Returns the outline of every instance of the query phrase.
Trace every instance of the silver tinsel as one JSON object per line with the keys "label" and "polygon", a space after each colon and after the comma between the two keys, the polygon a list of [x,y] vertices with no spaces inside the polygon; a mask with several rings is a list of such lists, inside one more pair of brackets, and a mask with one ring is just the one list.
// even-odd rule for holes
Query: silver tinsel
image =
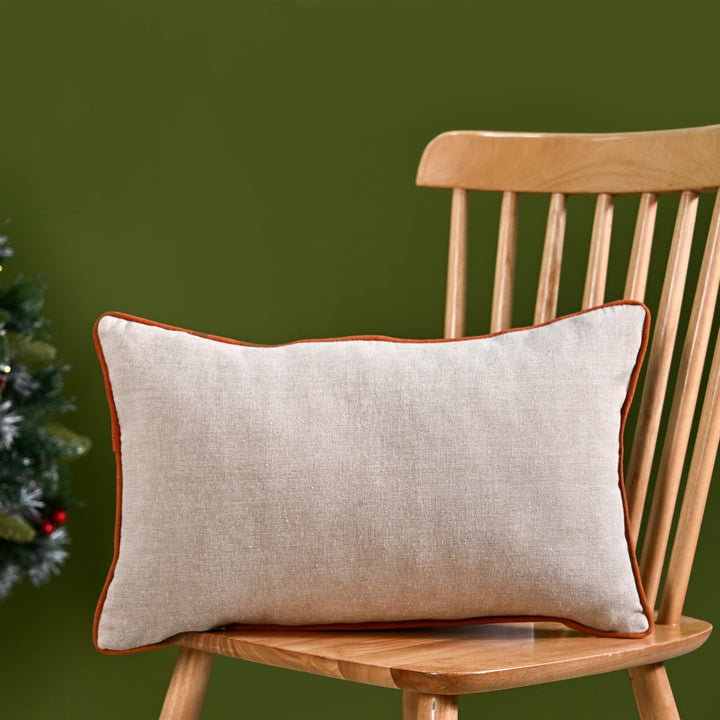
{"label": "silver tinsel", "polygon": [[10,400],[0,402],[0,449],[5,450],[9,449],[12,445],[19,432],[18,424],[23,420],[21,415],[13,412]]}
{"label": "silver tinsel", "polygon": [[38,562],[26,572],[34,585],[40,585],[48,581],[52,575],[58,575],[60,567],[68,557],[68,552],[65,547],[70,541],[67,531],[64,527],[59,527],[52,532],[52,534],[38,542]]}

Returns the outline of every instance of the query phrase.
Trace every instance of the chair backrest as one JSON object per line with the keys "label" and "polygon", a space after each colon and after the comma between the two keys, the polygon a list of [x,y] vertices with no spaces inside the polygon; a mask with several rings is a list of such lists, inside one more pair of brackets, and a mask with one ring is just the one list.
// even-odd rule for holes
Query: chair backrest
{"label": "chair backrest", "polygon": [[[465,320],[468,190],[502,192],[490,330],[494,332],[511,327],[515,270],[519,194],[547,193],[550,200],[534,317],[535,324],[552,319],[557,311],[568,195],[597,195],[582,302],[582,309],[620,298],[605,298],[615,195],[639,195],[639,206],[623,297],[644,302],[659,195],[679,194],[679,205],[658,308],[651,308],[654,326],[633,440],[625,442],[630,451],[625,476],[631,531],[637,543],[641,527],[645,527],[639,565],[649,603],[654,606],[665,575],[657,622],[668,624],[679,623],[720,437],[720,339],[715,350],[687,472],[685,466],[712,326],[720,275],[720,125],[690,129],[612,134],[538,134],[464,131],[441,134],[427,145],[417,173],[417,185],[452,189],[449,262],[445,324],[445,337],[463,336]],[[700,192],[717,193],[679,363],[672,363],[684,299]],[[651,478],[668,386],[675,387],[653,484]],[[682,477],[686,482],[674,537],[670,538]],[[677,366],[677,377],[669,376]]]}

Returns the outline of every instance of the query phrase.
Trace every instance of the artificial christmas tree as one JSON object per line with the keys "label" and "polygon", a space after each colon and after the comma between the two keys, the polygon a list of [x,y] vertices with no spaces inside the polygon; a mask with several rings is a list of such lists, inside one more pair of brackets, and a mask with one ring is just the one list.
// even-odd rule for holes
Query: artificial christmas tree
{"label": "artificial christmas tree", "polygon": [[[89,441],[54,422],[58,414],[74,409],[72,402],[62,395],[63,376],[68,367],[57,363],[55,350],[46,332],[47,320],[41,316],[44,299],[44,288],[38,280],[19,276],[6,287],[0,286],[0,599],[6,596],[17,581],[26,575],[36,586],[47,581],[67,557],[68,534],[65,525],[68,511],[75,503],[71,496],[65,463],[86,453]],[[5,237],[0,235],[0,273],[4,262],[14,254]]]}

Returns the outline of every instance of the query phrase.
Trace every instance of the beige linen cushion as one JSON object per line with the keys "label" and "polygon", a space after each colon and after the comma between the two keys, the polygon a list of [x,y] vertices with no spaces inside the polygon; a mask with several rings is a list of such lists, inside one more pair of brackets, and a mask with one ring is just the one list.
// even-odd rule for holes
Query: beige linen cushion
{"label": "beige linen cushion", "polygon": [[96,340],[106,377],[118,464],[118,512],[114,561],[96,614],[95,641],[101,651],[125,651],[159,643],[178,633],[230,624],[312,625],[549,618],[598,634],[641,636],[652,628],[628,535],[621,476],[622,428],[647,340],[647,310],[638,303],[619,303],[560,319],[539,327],[456,341],[403,341],[375,337],[303,342],[273,347],[250,346],[112,313],[97,321]]}

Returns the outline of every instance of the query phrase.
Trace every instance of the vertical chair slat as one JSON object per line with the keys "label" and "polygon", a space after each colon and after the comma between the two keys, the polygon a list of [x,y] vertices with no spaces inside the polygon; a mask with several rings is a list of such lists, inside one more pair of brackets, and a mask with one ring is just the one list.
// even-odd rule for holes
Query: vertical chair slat
{"label": "vertical chair slat", "polygon": [[466,292],[467,242],[467,190],[455,188],[452,195],[451,219],[448,266],[448,276],[446,302],[444,337],[449,338],[463,337],[465,324]]}
{"label": "vertical chair slat", "polygon": [[[672,623],[679,622],[691,569],[720,436],[720,341],[715,350],[696,441],[691,463],[660,608],[659,618],[661,622]],[[703,326],[698,331],[698,342],[703,344],[703,359],[707,348],[717,294],[720,270],[720,193],[717,194],[705,257],[713,253],[713,257],[707,259],[707,264],[713,266],[713,285],[704,301],[705,316]],[[700,383],[701,366],[697,371],[697,383]],[[703,279],[706,271],[704,260],[701,275]],[[683,452],[688,444],[686,438]]]}
{"label": "vertical chair slat", "polygon": [[491,320],[491,332],[496,332],[510,328],[512,323],[512,308],[514,284],[517,232],[518,195],[513,192],[503,192],[498,239],[498,243]]}
{"label": "vertical chair slat", "polygon": [[566,218],[566,195],[559,193],[552,193],[547,224],[534,319],[535,324],[543,323],[553,319],[556,315]]}
{"label": "vertical chair slat", "polygon": [[624,298],[639,301],[644,301],[656,217],[657,203],[657,196],[652,193],[644,193],[641,197],[638,213],[624,294]]}
{"label": "vertical chair slat", "polygon": [[654,606],[659,586],[690,433],[706,355],[720,280],[720,202],[716,202],[709,238],[706,246],[677,378],[671,411],[649,518],[640,565],[640,569],[649,603]]}
{"label": "vertical chair slat", "polygon": [[586,279],[582,304],[582,308],[585,309],[602,304],[604,300],[613,217],[613,198],[610,194],[600,193],[596,205]]}
{"label": "vertical chair slat", "polygon": [[636,430],[626,478],[631,529],[634,542],[637,543],[659,427],[678,325],[697,209],[698,193],[686,190],[681,195],[666,274],[656,321]]}

